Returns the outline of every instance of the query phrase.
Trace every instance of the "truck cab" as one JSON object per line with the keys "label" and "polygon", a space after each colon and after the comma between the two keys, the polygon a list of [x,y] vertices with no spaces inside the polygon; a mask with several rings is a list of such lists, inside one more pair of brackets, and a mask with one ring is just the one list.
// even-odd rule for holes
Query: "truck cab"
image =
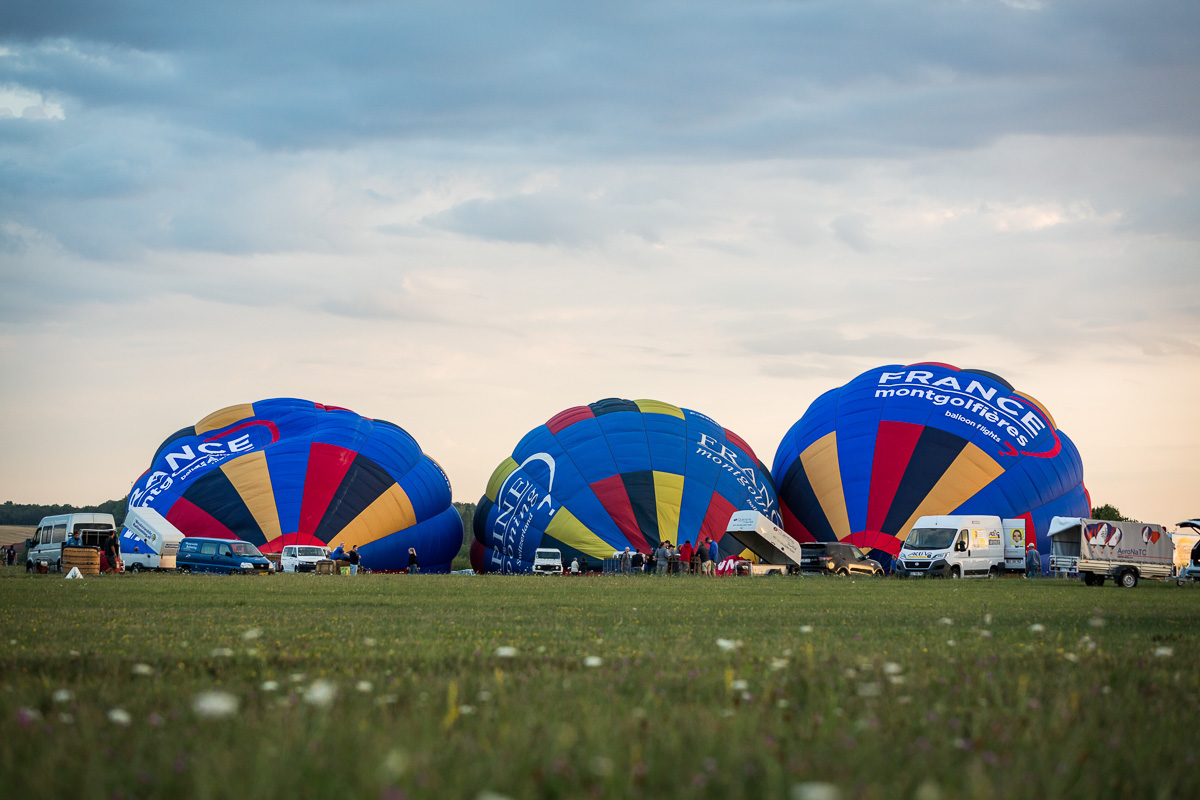
{"label": "truck cab", "polygon": [[979,577],[998,577],[1005,571],[1006,563],[1004,536],[1004,525],[998,516],[941,515],[920,517],[910,530],[894,563],[894,574],[903,577],[945,577],[956,578]]}
{"label": "truck cab", "polygon": [[532,571],[535,574],[548,574],[559,575],[563,574],[563,569],[562,554],[560,550],[551,548],[539,548],[535,551]]}

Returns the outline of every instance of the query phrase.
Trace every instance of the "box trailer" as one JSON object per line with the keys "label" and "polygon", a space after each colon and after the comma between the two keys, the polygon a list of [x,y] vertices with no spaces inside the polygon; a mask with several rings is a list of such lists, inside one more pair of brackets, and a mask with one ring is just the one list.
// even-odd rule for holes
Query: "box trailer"
{"label": "box trailer", "polygon": [[121,557],[127,571],[156,570],[175,570],[179,545],[185,536],[178,528],[152,508],[133,508],[128,511],[120,537]]}
{"label": "box trailer", "polygon": [[1050,571],[1078,573],[1088,586],[1102,586],[1107,578],[1113,578],[1121,588],[1134,588],[1140,578],[1169,578],[1174,573],[1174,543],[1163,526],[1132,521],[1120,522],[1073,517],[1053,517],[1048,530],[1051,541]]}
{"label": "box trailer", "polygon": [[731,537],[759,558],[761,568],[755,574],[770,574],[782,571],[787,572],[798,571],[802,556],[801,545],[780,527],[758,511],[747,510],[735,512],[731,517],[726,527],[726,536]]}

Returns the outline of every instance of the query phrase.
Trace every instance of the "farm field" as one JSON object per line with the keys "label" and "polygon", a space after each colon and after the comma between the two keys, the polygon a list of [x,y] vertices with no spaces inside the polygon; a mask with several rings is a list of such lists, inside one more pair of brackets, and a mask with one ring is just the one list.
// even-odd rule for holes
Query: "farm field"
{"label": "farm field", "polygon": [[9,797],[135,798],[252,797],[477,798],[481,797],[904,798],[1170,797],[1196,794],[1193,731],[1200,706],[1200,589],[1144,582],[1135,589],[1091,588],[1063,580],[935,581],[750,578],[368,576],[109,576],[73,581],[6,568],[0,574],[0,783]]}

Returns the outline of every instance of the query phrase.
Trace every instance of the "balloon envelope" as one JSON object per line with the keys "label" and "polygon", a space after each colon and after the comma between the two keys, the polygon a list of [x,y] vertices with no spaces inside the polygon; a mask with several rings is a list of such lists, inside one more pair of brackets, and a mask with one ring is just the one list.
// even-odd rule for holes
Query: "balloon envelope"
{"label": "balloon envelope", "polygon": [[756,509],[779,524],[780,518],[770,474],[742,439],[702,414],[657,401],[609,399],[566,410],[529,432],[494,472],[475,512],[471,563],[480,572],[529,572],[537,547],[560,548],[565,564],[580,554],[596,562],[626,548],[647,554],[664,540],[679,545],[711,536],[726,555],[743,549],[732,542],[725,551],[723,536],[734,510]]}
{"label": "balloon envelope", "polygon": [[844,541],[875,550],[872,555],[888,565],[919,516],[942,514],[982,514],[1026,519],[1027,542],[1036,542],[1048,553],[1049,538],[1038,539],[1054,516],[1088,516],[1089,504],[1079,452],[1041,403],[992,373],[931,363],[875,368],[818,398],[782,439],[773,464],[785,530],[802,541]]}
{"label": "balloon envelope", "polygon": [[408,433],[392,423],[365,418],[348,410],[301,400],[280,398],[225,408],[172,435],[158,448],[151,465],[131,489],[129,507],[152,507],[187,535],[244,539],[265,552],[278,552],[287,544],[358,545],[362,565],[375,571],[407,568],[408,547],[416,547],[422,571],[447,571],[463,542],[462,520],[451,503],[451,487],[445,474]]}

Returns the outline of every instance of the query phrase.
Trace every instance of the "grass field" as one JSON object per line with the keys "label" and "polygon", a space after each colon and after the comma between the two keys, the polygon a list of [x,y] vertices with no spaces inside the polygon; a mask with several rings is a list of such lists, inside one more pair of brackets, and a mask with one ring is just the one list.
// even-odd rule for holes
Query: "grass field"
{"label": "grass field", "polygon": [[910,798],[1176,797],[1198,795],[1193,738],[1200,705],[1199,589],[1144,582],[1132,591],[1063,581],[915,582],[829,579],[547,578],[428,576],[111,576],[74,581],[5,569],[0,579],[0,780],[7,797],[133,798],[188,797],[512,797]]}

